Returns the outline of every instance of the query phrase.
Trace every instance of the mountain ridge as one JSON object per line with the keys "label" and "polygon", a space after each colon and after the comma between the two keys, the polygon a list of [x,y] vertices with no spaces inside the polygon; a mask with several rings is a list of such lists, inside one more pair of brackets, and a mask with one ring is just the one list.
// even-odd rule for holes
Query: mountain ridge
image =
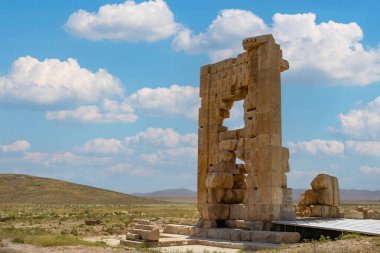
{"label": "mountain ridge", "polygon": [[[176,188],[174,189],[169,189],[143,193],[132,193],[132,195],[141,196],[152,198],[158,198],[163,199],[183,197],[189,198],[190,197],[196,197],[196,192],[185,188]],[[371,191],[371,190],[344,189],[343,189],[340,189],[341,200],[361,200],[376,201],[380,200],[380,190]],[[300,194],[307,189],[297,188],[293,190],[293,197],[296,201],[300,199]]]}
{"label": "mountain ridge", "polygon": [[23,174],[0,174],[0,204],[93,204],[116,205],[149,204],[165,203],[161,200],[144,198],[114,191],[99,188],[70,182],[57,179],[32,176]]}

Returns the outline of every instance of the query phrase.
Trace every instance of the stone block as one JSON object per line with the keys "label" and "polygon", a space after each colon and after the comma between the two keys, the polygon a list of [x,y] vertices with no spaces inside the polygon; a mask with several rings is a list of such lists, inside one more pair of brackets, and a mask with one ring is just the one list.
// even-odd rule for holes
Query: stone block
{"label": "stone block", "polygon": [[234,183],[233,176],[234,175],[230,173],[216,172],[210,172],[212,173],[208,173],[206,181],[206,184],[205,184],[207,188],[223,188],[227,189],[232,188],[232,187]]}
{"label": "stone block", "polygon": [[225,189],[221,188],[210,188],[208,189],[207,190],[207,203],[211,203],[218,204],[222,202],[222,198],[224,197],[225,193]]}
{"label": "stone block", "polygon": [[252,230],[261,231],[263,227],[263,222],[259,221],[255,221],[237,220],[226,220],[225,224],[226,222],[227,227],[231,228],[248,230]]}
{"label": "stone block", "polygon": [[133,233],[131,234],[136,234],[140,236],[142,240],[147,241],[159,241],[160,234],[158,228],[155,228],[151,230],[135,229],[128,229],[128,232]]}
{"label": "stone block", "polygon": [[207,238],[208,234],[208,230],[210,229],[204,228],[195,227],[195,229],[191,232],[194,232],[190,235],[192,236],[204,238]]}
{"label": "stone block", "polygon": [[364,219],[364,215],[363,213],[356,210],[348,210],[344,212],[344,218],[351,219]]}
{"label": "stone block", "polygon": [[209,229],[208,234],[208,238],[219,239],[226,240],[230,240],[231,238],[231,229],[227,229],[218,228],[214,229]]}
{"label": "stone block", "polygon": [[220,142],[219,145],[219,150],[221,151],[225,150],[230,151],[235,151],[237,147],[238,140],[236,139],[228,139],[230,140],[225,140]]}
{"label": "stone block", "polygon": [[238,174],[239,172],[239,171],[236,167],[235,163],[219,162],[218,161],[217,165],[211,168],[210,169],[211,172],[222,172],[227,173]]}
{"label": "stone block", "polygon": [[228,131],[219,133],[219,137],[220,141],[228,140],[233,139],[237,139],[237,131],[233,130],[232,131]]}
{"label": "stone block", "polygon": [[241,238],[241,232],[240,230],[236,230],[232,229],[230,233],[230,240],[233,241],[239,241],[243,240]]}
{"label": "stone block", "polygon": [[127,232],[126,235],[126,239],[129,240],[137,240],[141,239],[141,236],[140,235],[129,232]]}
{"label": "stone block", "polygon": [[197,223],[197,227],[207,229],[212,228],[216,228],[217,226],[217,222],[215,220],[199,219]]}
{"label": "stone block", "polygon": [[179,225],[172,224],[167,224],[163,230],[163,233],[176,234],[186,235],[190,235],[193,228],[194,228],[193,226]]}
{"label": "stone block", "polygon": [[236,155],[235,152],[231,151],[224,150],[218,153],[218,160],[223,162],[230,163],[235,163],[236,159]]}
{"label": "stone block", "polygon": [[301,199],[300,204],[307,205],[314,205],[319,204],[319,194],[313,190],[311,189],[309,189],[305,191],[301,194]]}
{"label": "stone block", "polygon": [[311,216],[314,217],[332,218],[336,218],[339,217],[339,210],[337,207],[322,205],[312,205],[311,207],[310,205],[311,211]]}
{"label": "stone block", "polygon": [[247,215],[246,216],[247,209],[245,205],[243,204],[231,204],[230,206],[229,204],[230,210],[230,214],[229,218],[235,220],[242,220],[246,219]]}

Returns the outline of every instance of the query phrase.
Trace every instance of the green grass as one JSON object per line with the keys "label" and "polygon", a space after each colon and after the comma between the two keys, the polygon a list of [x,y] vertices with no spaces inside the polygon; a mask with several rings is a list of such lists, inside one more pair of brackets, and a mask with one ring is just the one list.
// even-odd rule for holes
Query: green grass
{"label": "green grass", "polygon": [[94,246],[104,246],[104,243],[94,243],[85,241],[75,236],[71,235],[55,235],[50,233],[45,230],[36,228],[21,228],[8,227],[0,229],[0,240],[8,239],[14,243],[26,244],[30,244],[43,247],[58,246],[73,246],[77,245]]}
{"label": "green grass", "polygon": [[342,233],[338,238],[339,240],[354,239],[361,239],[363,236],[359,234],[351,233]]}
{"label": "green grass", "polygon": [[373,240],[376,246],[380,247],[380,236],[376,236],[378,237],[374,237]]}

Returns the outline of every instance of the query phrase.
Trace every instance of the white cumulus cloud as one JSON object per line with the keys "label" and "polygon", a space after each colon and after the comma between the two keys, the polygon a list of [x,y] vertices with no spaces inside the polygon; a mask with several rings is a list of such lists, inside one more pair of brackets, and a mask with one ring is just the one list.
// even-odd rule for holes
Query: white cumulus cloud
{"label": "white cumulus cloud", "polygon": [[347,135],[355,137],[360,137],[370,139],[376,138],[380,136],[380,96],[371,101],[366,105],[360,108],[350,110],[347,114],[339,114],[338,119],[340,123],[340,127],[339,131]]}
{"label": "white cumulus cloud", "polygon": [[143,41],[152,42],[164,39],[170,37],[179,29],[180,25],[175,22],[173,14],[164,0],[155,0],[138,3],[129,0],[119,4],[107,4],[100,7],[97,13],[91,13],[84,10],[79,10],[71,14],[65,25],[67,31],[79,37],[91,40],[101,40],[103,39],[129,41],[134,42]]}
{"label": "white cumulus cloud", "polygon": [[22,152],[27,151],[30,147],[31,146],[29,142],[25,140],[17,140],[16,142],[6,145],[0,145],[0,151],[4,153]]}
{"label": "white cumulus cloud", "polygon": [[372,175],[376,175],[380,176],[380,168],[377,167],[363,166],[359,168],[359,171],[365,174]]}
{"label": "white cumulus cloud", "polygon": [[176,36],[173,41],[173,45],[174,49],[197,53],[206,52],[210,56],[211,60],[215,61],[234,56],[237,53],[242,51],[241,39],[248,37],[255,36],[268,32],[268,28],[262,19],[249,11],[237,9],[228,9],[226,10],[222,10],[216,18],[209,26],[206,32],[197,34],[193,34],[192,30],[186,29],[182,29]]}
{"label": "white cumulus cloud", "polygon": [[310,82],[326,84],[339,84],[365,86],[380,80],[380,47],[373,48],[362,44],[363,32],[357,23],[340,23],[332,21],[317,23],[315,13],[295,14],[274,14],[272,25],[268,25],[259,17],[249,11],[234,9],[221,10],[217,17],[211,23],[206,31],[196,34],[188,29],[183,29],[178,33],[173,41],[173,49],[196,53],[207,53],[213,62],[234,56],[242,51],[241,41],[245,38],[270,33],[274,34],[275,39],[282,46],[284,58],[290,62],[289,76],[295,81]]}
{"label": "white cumulus cloud", "polygon": [[293,152],[302,151],[311,154],[315,155],[319,153],[321,153],[325,155],[340,155],[344,153],[345,148],[344,143],[334,140],[325,140],[315,139],[310,141],[292,142],[288,142],[289,149]]}
{"label": "white cumulus cloud", "polygon": [[170,128],[162,129],[164,128],[149,128],[145,130],[140,132],[134,135],[126,137],[125,140],[126,145],[137,145],[135,144],[144,145],[149,145],[169,147],[175,147],[181,144],[185,144],[194,146],[197,142],[197,134],[190,133],[183,135],[177,132]]}
{"label": "white cumulus cloud", "polygon": [[142,167],[134,167],[133,165],[129,164],[118,164],[114,165],[105,169],[104,171],[107,173],[122,174],[128,174],[136,176],[154,176],[160,173],[159,172],[159,171],[155,169],[146,168]]}
{"label": "white cumulus cloud", "polygon": [[115,139],[96,138],[87,142],[80,146],[75,147],[74,150],[77,152],[89,154],[89,153],[110,154],[116,154],[120,152],[123,148],[122,141]]}
{"label": "white cumulus cloud", "polygon": [[91,165],[107,164],[112,159],[109,157],[92,157],[74,154],[71,152],[45,153],[47,152],[26,152],[23,158],[24,161],[35,164],[46,166],[55,166],[68,165],[72,166]]}
{"label": "white cumulus cloud", "polygon": [[196,120],[198,116],[198,110],[200,105],[199,92],[199,87],[172,85],[169,87],[147,88],[143,88],[137,91],[130,96],[126,99],[134,106],[143,110],[151,115],[156,115],[158,116],[167,115],[184,116],[191,119]]}
{"label": "white cumulus cloud", "polygon": [[376,141],[346,141],[346,147],[351,151],[357,154],[362,155],[371,156],[380,157],[380,142]]}
{"label": "white cumulus cloud", "polygon": [[61,61],[57,59],[46,59],[42,61],[27,55],[26,57],[21,57],[14,61],[8,75],[0,78],[0,102],[6,103],[9,102],[16,102],[43,105],[49,105],[67,102],[94,102],[115,95],[121,95],[123,91],[118,79],[110,74],[104,68],[94,72],[80,66],[75,59],[70,58],[65,61]]}
{"label": "white cumulus cloud", "polygon": [[135,122],[138,118],[138,116],[134,114],[134,110],[130,104],[124,103],[120,103],[116,101],[105,99],[100,106],[93,105],[85,106],[81,106],[73,110],[66,110],[48,111],[46,114],[46,119],[54,121],[72,122],[89,123],[94,123],[103,124],[119,122],[124,123],[131,123]]}

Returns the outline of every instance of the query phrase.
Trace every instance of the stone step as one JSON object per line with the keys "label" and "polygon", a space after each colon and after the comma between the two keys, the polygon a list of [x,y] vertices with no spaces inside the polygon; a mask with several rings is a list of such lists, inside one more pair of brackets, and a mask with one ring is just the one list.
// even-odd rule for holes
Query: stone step
{"label": "stone step", "polygon": [[173,224],[169,224],[163,229],[163,233],[173,234],[190,235],[192,230],[194,227],[195,226],[179,225]]}
{"label": "stone step", "polygon": [[262,231],[263,229],[263,222],[259,221],[254,221],[236,220],[226,220],[225,222],[228,227],[231,228],[242,229],[251,230]]}
{"label": "stone step", "polygon": [[146,225],[150,225],[153,223],[149,220],[145,219],[134,219],[133,222],[139,224]]}
{"label": "stone step", "polygon": [[135,224],[134,227],[136,229],[151,230],[155,229],[157,227],[154,225],[149,225],[139,224]]}
{"label": "stone step", "polygon": [[126,235],[126,239],[129,240],[137,240],[141,239],[141,236],[137,234],[129,232],[127,232]]}
{"label": "stone step", "polygon": [[[265,243],[245,241],[233,241],[216,239],[208,238],[199,238],[188,236],[176,234],[163,234],[163,238],[160,239],[158,246],[161,247],[177,246],[188,245],[200,245],[216,247],[236,249],[238,250],[255,251],[259,249],[266,248],[277,248],[280,246],[277,244],[269,243]],[[170,250],[170,248],[167,249]]]}
{"label": "stone step", "polygon": [[158,242],[146,242],[142,241],[126,240],[120,240],[120,245],[126,246],[129,247],[154,247],[158,246]]}
{"label": "stone step", "polygon": [[300,234],[296,232],[286,232],[264,231],[260,231],[237,229],[222,228],[210,229],[204,229],[195,227],[191,235],[195,237],[211,238],[216,239],[236,241],[250,241],[254,242],[275,243],[277,244],[282,243],[294,243],[299,242],[300,238]]}
{"label": "stone step", "polygon": [[141,239],[145,241],[158,241],[160,236],[160,233],[158,228],[156,228],[152,230],[147,230],[130,228],[126,230],[128,231],[127,232],[141,236]]}

